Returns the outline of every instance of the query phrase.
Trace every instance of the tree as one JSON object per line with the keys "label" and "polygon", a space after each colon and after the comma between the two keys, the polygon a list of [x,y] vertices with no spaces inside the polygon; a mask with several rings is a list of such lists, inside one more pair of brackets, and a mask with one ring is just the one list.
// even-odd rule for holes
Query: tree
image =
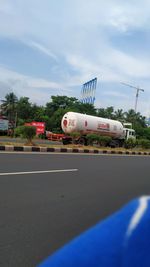
{"label": "tree", "polygon": [[104,118],[113,119],[114,119],[115,115],[114,117],[114,107],[110,106],[110,107],[105,108],[107,109],[102,108],[98,109],[97,112],[97,116]]}
{"label": "tree", "polygon": [[146,124],[145,117],[140,114],[139,111],[137,114],[133,109],[129,109],[131,110],[128,110],[128,112],[125,112],[125,117],[126,121],[132,123],[133,127],[136,128],[142,127],[146,127]]}
{"label": "tree", "polygon": [[31,117],[32,108],[32,104],[29,102],[29,98],[27,97],[22,97],[18,100],[17,107],[17,112],[18,118],[23,120],[25,121],[30,119]]}
{"label": "tree", "polygon": [[150,140],[150,128],[148,127],[146,128],[140,127],[136,129],[136,132],[138,137],[143,139],[147,139]]}
{"label": "tree", "polygon": [[46,115],[51,116],[56,111],[60,108],[64,109],[69,108],[71,109],[74,108],[78,101],[77,99],[73,97],[61,96],[51,96],[51,102],[48,102],[46,105]]}
{"label": "tree", "polygon": [[21,126],[15,129],[15,134],[19,136],[19,135],[23,138],[27,139],[27,145],[34,145],[34,143],[32,141],[33,139],[36,135],[36,127],[32,126]]}
{"label": "tree", "polygon": [[51,131],[55,133],[62,133],[61,124],[61,120],[63,116],[68,110],[64,109],[58,109],[58,110],[54,112],[53,116],[50,118],[48,127],[50,131]]}
{"label": "tree", "polygon": [[97,110],[97,115],[98,117],[107,118],[107,114],[105,108],[100,108],[98,109]]}
{"label": "tree", "polygon": [[36,109],[34,106],[35,110],[35,111],[32,117],[34,119],[32,120],[39,121],[45,121],[46,117],[47,118],[49,117],[45,115],[45,107],[41,106],[36,106]]}
{"label": "tree", "polygon": [[51,97],[53,105],[53,106],[55,109],[56,110],[59,108],[65,108],[69,107],[74,106],[75,103],[79,101],[74,97],[60,96],[53,96]]}
{"label": "tree", "polygon": [[123,112],[123,109],[118,109],[118,110],[114,112],[115,119],[120,120],[118,121],[124,122],[125,120],[125,112]]}
{"label": "tree", "polygon": [[89,115],[97,116],[96,115],[96,110],[93,104],[85,103],[78,102],[76,106],[77,112],[82,113]]}
{"label": "tree", "polygon": [[12,123],[13,128],[14,128],[16,121],[16,117],[17,105],[18,99],[16,95],[12,92],[6,95],[4,100],[2,100],[3,104],[1,106],[3,114],[7,116],[9,121]]}
{"label": "tree", "polygon": [[112,119],[114,119],[114,107],[112,106],[108,107],[106,109],[107,118]]}
{"label": "tree", "polygon": [[33,105],[32,103],[31,110],[31,119],[32,121],[35,120],[35,117],[39,109],[39,106],[38,105],[34,103]]}

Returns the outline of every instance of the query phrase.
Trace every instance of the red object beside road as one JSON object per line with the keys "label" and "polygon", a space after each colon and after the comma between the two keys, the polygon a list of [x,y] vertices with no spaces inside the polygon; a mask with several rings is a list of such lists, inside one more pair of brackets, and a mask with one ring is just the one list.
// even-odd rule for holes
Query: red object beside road
{"label": "red object beside road", "polygon": [[36,127],[36,135],[43,134],[44,134],[45,130],[45,122],[36,122],[34,121],[30,123],[25,123],[25,126],[32,126]]}

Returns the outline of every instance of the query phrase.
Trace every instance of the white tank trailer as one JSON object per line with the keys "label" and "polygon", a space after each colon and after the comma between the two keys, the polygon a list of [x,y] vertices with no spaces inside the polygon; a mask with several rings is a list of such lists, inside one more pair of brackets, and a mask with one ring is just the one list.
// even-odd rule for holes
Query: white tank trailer
{"label": "white tank trailer", "polygon": [[129,138],[135,138],[135,131],[132,129],[124,128],[123,124],[119,121],[100,117],[93,116],[79,113],[71,112],[67,112],[63,117],[61,123],[62,130],[64,131],[65,135],[62,140],[63,144],[67,144],[72,143],[72,137],[68,135],[75,132],[80,133],[80,137],[75,141],[80,144],[87,145],[87,140],[86,135],[89,134],[94,134],[92,133],[98,134],[102,136],[108,136],[112,138],[112,139],[109,145],[112,147],[119,147],[123,146],[125,140]]}

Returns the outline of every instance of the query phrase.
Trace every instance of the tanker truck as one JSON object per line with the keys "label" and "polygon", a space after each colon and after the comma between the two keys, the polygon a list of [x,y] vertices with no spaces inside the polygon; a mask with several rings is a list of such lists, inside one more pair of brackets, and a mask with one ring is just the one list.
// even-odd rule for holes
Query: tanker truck
{"label": "tanker truck", "polygon": [[87,145],[87,134],[98,134],[102,136],[107,136],[111,137],[111,141],[108,145],[112,147],[119,147],[123,146],[125,140],[129,138],[131,138],[135,139],[135,131],[132,129],[128,128],[124,128],[123,124],[120,121],[94,116],[79,113],[71,112],[67,112],[63,117],[61,121],[61,125],[62,129],[65,134],[65,135],[62,139],[62,141],[64,145],[72,143],[72,137],[69,135],[74,132],[79,133],[79,137],[76,139],[76,143],[84,145]]}

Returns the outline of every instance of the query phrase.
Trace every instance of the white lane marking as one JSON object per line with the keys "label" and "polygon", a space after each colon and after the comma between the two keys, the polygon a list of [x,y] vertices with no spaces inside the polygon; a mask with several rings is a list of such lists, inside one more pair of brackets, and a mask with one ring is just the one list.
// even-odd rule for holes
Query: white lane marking
{"label": "white lane marking", "polygon": [[127,236],[129,237],[135,229],[144,215],[148,207],[148,200],[150,200],[150,197],[148,196],[144,196],[140,198],[139,201],[139,205],[137,209],[133,215],[133,217],[131,219],[127,232]]}
{"label": "white lane marking", "polygon": [[0,173],[0,176],[13,175],[18,175],[31,174],[35,174],[50,173],[54,173],[69,172],[75,172],[79,170],[77,169],[64,169],[60,170],[53,170],[39,171],[34,171],[20,172],[5,173]]}

